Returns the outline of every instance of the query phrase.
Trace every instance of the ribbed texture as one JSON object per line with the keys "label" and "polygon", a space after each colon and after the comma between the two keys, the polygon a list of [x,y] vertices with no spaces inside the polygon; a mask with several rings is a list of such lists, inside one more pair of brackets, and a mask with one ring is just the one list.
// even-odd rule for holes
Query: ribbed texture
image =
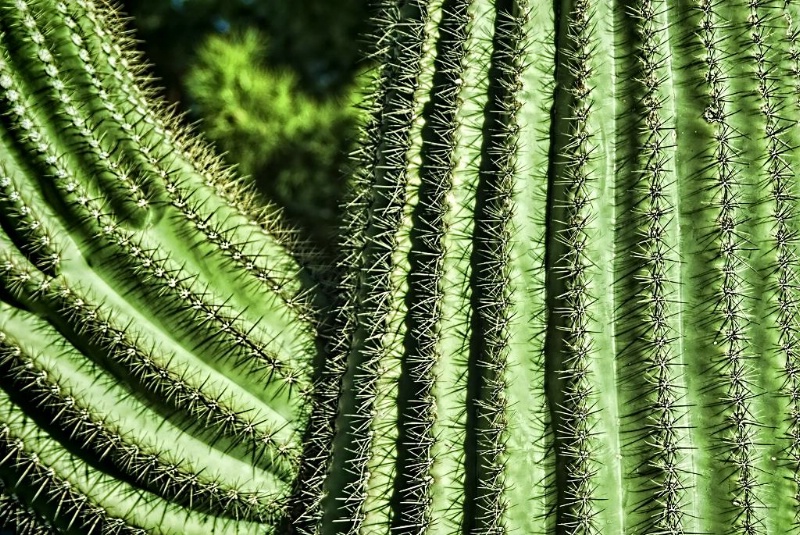
{"label": "ribbed texture", "polygon": [[324,266],[270,206],[259,210],[246,186],[156,96],[117,12],[88,0],[0,0],[0,526],[25,534],[492,534],[683,534],[782,535],[800,532],[800,364],[798,356],[797,180],[800,96],[799,7],[779,0],[724,2],[677,0],[527,2],[520,0],[382,0],[375,5],[368,54],[375,64],[371,97],[366,100],[336,263]]}

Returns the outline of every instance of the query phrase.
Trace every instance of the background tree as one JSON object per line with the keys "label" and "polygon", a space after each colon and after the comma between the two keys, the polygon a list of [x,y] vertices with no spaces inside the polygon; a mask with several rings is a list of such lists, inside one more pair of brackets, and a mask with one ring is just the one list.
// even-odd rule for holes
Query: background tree
{"label": "background tree", "polygon": [[361,84],[353,82],[363,65],[359,60],[359,37],[366,29],[368,4],[360,0],[308,1],[299,9],[296,3],[283,0],[260,1],[182,0],[125,0],[122,9],[131,15],[141,46],[169,100],[186,110],[191,118],[199,121],[199,129],[225,153],[227,160],[255,182],[260,192],[284,208],[286,215],[308,233],[321,247],[328,248],[336,229],[347,160],[355,134],[357,89]]}

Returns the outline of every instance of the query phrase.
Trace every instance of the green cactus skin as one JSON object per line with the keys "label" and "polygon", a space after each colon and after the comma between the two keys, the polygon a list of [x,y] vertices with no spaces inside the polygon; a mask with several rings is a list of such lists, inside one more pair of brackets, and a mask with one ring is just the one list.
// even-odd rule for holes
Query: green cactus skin
{"label": "green cactus skin", "polygon": [[524,0],[381,0],[376,2],[369,54],[376,61],[371,97],[366,101],[337,264],[325,265],[271,207],[257,208],[247,188],[158,99],[116,9],[90,0],[0,0],[0,528],[23,534],[504,534],[800,534],[800,389],[796,175],[800,100],[800,9],[793,2],[682,0],[528,2]]}

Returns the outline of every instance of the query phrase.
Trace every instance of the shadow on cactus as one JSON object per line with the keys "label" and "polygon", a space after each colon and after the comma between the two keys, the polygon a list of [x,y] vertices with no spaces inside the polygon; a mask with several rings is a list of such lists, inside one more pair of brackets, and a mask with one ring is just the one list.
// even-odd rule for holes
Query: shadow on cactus
{"label": "shadow on cactus", "polygon": [[576,1],[534,6],[520,0],[380,1],[376,6],[371,55],[376,61],[336,265],[328,265],[269,208],[257,210],[249,190],[155,98],[117,12],[90,0],[0,0],[0,526],[19,533],[294,534],[416,533],[635,534],[783,534],[800,532],[800,363],[798,357],[796,188],[800,70],[796,6],[788,2]]}

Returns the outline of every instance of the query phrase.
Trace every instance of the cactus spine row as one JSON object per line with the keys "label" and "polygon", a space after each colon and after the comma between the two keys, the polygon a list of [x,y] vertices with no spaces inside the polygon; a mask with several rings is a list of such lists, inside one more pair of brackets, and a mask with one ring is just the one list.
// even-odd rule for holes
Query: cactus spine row
{"label": "cactus spine row", "polygon": [[800,366],[798,355],[797,189],[800,94],[799,7],[781,1],[639,0],[635,2],[576,0],[544,4],[518,0],[377,0],[369,54],[375,64],[371,96],[366,100],[337,262],[325,265],[271,207],[257,208],[248,189],[157,97],[117,11],[98,0],[0,0],[0,526],[25,534],[436,534],[800,534]]}

